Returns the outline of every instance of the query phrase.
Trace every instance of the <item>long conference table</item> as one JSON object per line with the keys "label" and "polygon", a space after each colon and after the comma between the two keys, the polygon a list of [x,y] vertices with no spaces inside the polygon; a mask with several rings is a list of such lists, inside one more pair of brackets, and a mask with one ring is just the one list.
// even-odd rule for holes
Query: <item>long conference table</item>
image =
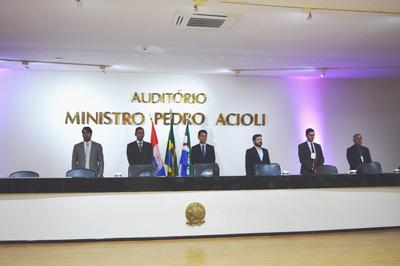
{"label": "long conference table", "polygon": [[[206,177],[183,177],[82,178],[0,178],[0,241],[45,241],[154,238],[254,234],[286,233],[392,227],[400,227],[400,174],[392,173],[353,175],[342,174],[332,175],[234,176]],[[191,226],[186,217],[186,208],[192,203],[200,203],[205,209],[204,224]]]}

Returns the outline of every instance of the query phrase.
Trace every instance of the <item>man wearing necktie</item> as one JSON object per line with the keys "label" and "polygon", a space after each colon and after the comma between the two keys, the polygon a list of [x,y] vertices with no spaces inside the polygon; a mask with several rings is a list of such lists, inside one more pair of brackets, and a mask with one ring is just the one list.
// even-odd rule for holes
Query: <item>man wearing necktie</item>
{"label": "man wearing necktie", "polygon": [[208,135],[207,131],[202,129],[198,133],[199,144],[193,146],[191,150],[190,156],[191,164],[196,164],[215,163],[215,153],[214,146],[206,143]]}
{"label": "man wearing necktie", "polygon": [[371,163],[372,161],[369,149],[367,147],[363,146],[362,145],[362,138],[361,134],[358,133],[353,135],[353,141],[354,145],[353,145],[347,149],[346,155],[348,162],[350,166],[350,170],[357,170],[357,166],[362,163]]}
{"label": "man wearing necktie", "polygon": [[258,164],[270,164],[270,161],[268,149],[262,148],[262,135],[260,134],[255,134],[252,138],[254,146],[253,147],[246,150],[245,161],[246,176],[251,176],[255,174],[255,165]]}
{"label": "man wearing necktie", "polygon": [[104,166],[104,159],[102,145],[91,140],[92,134],[92,129],[89,127],[83,127],[82,132],[83,142],[77,143],[79,144],[74,145],[72,156],[72,169],[80,168],[84,168],[93,170],[96,174],[96,176],[101,177],[103,176]]}
{"label": "man wearing necktie", "polygon": [[136,141],[132,142],[127,145],[127,157],[129,165],[136,164],[152,164],[153,162],[153,155],[152,148],[151,144],[143,140],[145,134],[144,133],[144,129],[141,127],[137,127],[135,130]]}
{"label": "man wearing necktie", "polygon": [[324,158],[322,150],[321,145],[314,142],[315,132],[311,127],[306,130],[306,135],[307,141],[298,145],[298,154],[301,165],[300,174],[315,174],[317,167],[324,164]]}

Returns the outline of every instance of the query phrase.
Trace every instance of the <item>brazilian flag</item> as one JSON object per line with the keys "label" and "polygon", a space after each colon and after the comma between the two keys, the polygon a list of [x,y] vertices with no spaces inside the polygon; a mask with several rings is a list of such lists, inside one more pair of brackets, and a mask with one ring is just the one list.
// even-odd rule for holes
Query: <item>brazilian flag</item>
{"label": "brazilian flag", "polygon": [[174,121],[173,120],[173,114],[171,114],[171,121],[169,135],[168,139],[167,144],[165,159],[165,164],[167,167],[167,176],[178,176],[178,170],[177,161],[176,148],[174,135],[173,128]]}

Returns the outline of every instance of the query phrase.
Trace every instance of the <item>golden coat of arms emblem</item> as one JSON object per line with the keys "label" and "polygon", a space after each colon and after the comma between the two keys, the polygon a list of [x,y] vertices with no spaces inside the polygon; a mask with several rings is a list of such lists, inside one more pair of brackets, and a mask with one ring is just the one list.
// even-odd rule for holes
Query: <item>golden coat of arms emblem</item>
{"label": "golden coat of arms emblem", "polygon": [[186,208],[185,214],[186,216],[186,223],[191,226],[199,226],[205,223],[205,208],[201,203],[196,202],[189,204]]}

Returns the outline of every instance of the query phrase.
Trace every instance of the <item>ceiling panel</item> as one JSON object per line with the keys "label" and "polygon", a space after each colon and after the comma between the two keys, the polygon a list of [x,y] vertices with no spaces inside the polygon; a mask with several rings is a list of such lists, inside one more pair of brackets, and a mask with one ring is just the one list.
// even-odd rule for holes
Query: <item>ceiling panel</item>
{"label": "ceiling panel", "polygon": [[[311,73],[318,73],[320,69],[336,69],[337,76],[351,78],[366,77],[400,77],[396,69],[400,68],[400,15],[392,14],[319,10],[312,10],[312,18],[300,8],[272,7],[265,5],[314,6],[333,8],[382,10],[400,11],[400,1],[368,1],[239,1],[258,4],[234,4],[213,0],[206,1],[205,5],[199,9],[199,13],[235,15],[239,18],[230,29],[192,29],[180,30],[173,27],[172,22],[177,10],[184,12],[193,13],[193,1],[187,0],[154,1],[102,0],[82,0],[82,6],[78,7],[74,0],[37,0],[33,1],[19,0],[2,0],[0,11],[0,58],[22,60],[54,61],[71,62],[111,65],[109,71],[122,72],[158,72],[235,74],[231,69],[242,69],[241,75],[280,76],[295,76],[304,74],[292,69],[305,67]],[[54,65],[44,65],[40,68],[54,70]],[[252,69],[262,69],[259,71],[249,71]]]}

